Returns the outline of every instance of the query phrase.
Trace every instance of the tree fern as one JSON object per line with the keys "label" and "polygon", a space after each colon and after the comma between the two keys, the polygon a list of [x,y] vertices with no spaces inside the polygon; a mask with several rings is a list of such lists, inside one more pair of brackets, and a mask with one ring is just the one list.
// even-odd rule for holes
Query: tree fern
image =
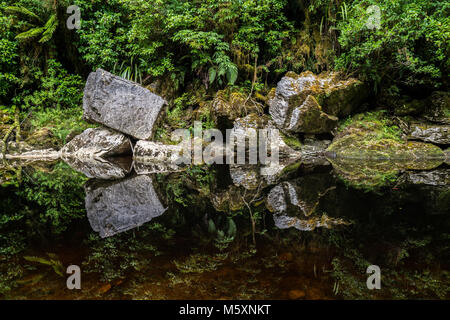
{"label": "tree fern", "polygon": [[58,25],[56,14],[53,14],[49,19],[45,25],[45,27],[44,25],[45,30],[42,35],[42,37],[39,41],[40,43],[44,43],[50,40],[54,33]]}
{"label": "tree fern", "polygon": [[45,31],[45,28],[43,27],[39,27],[37,28],[33,28],[28,30],[28,31],[21,33],[16,36],[16,39],[22,40],[26,40],[40,35]]}
{"label": "tree fern", "polygon": [[8,6],[10,7],[6,7],[5,10],[10,13],[16,14],[20,14],[36,20],[40,22],[42,22],[42,19],[37,15],[32,12],[26,8],[22,7],[14,6]]}
{"label": "tree fern", "polygon": [[[17,35],[15,39],[26,40],[39,36],[41,36],[39,43],[44,43],[49,41],[52,37],[58,26],[58,22],[56,13],[52,14],[43,27],[34,27],[28,30]],[[42,23],[44,20],[26,8],[22,7],[14,6],[6,7],[6,11],[18,15],[23,15],[27,17]]]}

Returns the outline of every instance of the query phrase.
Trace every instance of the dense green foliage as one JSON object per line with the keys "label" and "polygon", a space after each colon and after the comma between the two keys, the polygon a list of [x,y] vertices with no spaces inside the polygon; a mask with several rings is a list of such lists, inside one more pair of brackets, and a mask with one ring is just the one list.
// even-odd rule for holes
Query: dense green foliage
{"label": "dense green foliage", "polygon": [[[176,97],[191,84],[214,89],[222,88],[229,84],[256,90],[270,89],[286,71],[300,72],[307,69],[316,72],[335,69],[355,74],[372,83],[374,89],[385,88],[390,92],[420,88],[430,91],[438,87],[446,89],[449,69],[449,5],[446,1],[400,0],[391,1],[283,0],[186,1],[182,0],[113,0],[108,2],[97,0],[77,0],[73,3],[81,8],[81,27],[78,31],[66,29],[68,1],[4,0],[0,4],[0,105],[9,107],[18,106],[22,112],[52,108],[78,108],[81,102],[81,91],[83,80],[88,72],[99,67],[146,85],[158,80]],[[367,11],[370,5],[378,5],[381,20],[379,29],[368,27],[367,23],[373,20],[374,11]],[[67,72],[77,70],[78,76]]]}
{"label": "dense green foliage", "polygon": [[[447,76],[450,69],[449,55],[450,27],[450,4],[445,1],[407,0],[380,0],[365,1],[352,1],[345,12],[345,16],[338,22],[339,38],[342,54],[336,59],[336,68],[359,72],[366,78],[378,84],[385,81],[400,85],[414,87],[421,85],[439,87],[441,84],[440,79]],[[366,27],[367,21],[374,12],[367,12],[368,5],[377,5],[380,9],[380,28],[371,29]]]}

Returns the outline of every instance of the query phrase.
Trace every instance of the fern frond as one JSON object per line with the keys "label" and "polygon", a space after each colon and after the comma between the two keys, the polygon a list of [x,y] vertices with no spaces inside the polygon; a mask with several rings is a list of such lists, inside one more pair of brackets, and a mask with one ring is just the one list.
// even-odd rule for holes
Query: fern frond
{"label": "fern frond", "polygon": [[39,41],[40,43],[44,43],[50,40],[52,37],[58,25],[58,23],[56,15],[52,15],[44,26],[45,30],[43,34],[41,39]]}
{"label": "fern frond", "polygon": [[25,7],[13,6],[8,6],[10,7],[6,7],[5,10],[10,13],[16,14],[20,14],[36,20],[40,22],[42,22],[42,19],[37,15],[26,8]]}
{"label": "fern frond", "polygon": [[43,27],[39,27],[37,28],[33,28],[25,32],[18,34],[15,38],[18,40],[26,40],[37,36],[42,34],[43,31],[44,33],[45,28]]}

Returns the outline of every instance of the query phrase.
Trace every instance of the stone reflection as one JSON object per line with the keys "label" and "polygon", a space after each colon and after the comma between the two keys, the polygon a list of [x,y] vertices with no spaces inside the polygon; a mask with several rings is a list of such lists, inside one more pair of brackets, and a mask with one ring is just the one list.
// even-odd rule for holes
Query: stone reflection
{"label": "stone reflection", "polygon": [[288,181],[283,182],[272,188],[267,197],[266,201],[266,205],[269,211],[273,213],[274,222],[276,227],[281,229],[294,228],[303,231],[312,231],[319,227],[331,228],[338,225],[345,225],[349,223],[341,219],[337,219],[329,217],[324,213],[319,212],[317,209],[319,206],[321,198],[325,196],[336,188],[329,178],[329,175],[319,174],[315,174]]}
{"label": "stone reflection", "polygon": [[63,159],[67,164],[75,170],[84,174],[89,178],[101,179],[106,180],[115,180],[124,178],[131,172],[132,166],[132,161],[130,157],[118,157],[105,159],[101,158],[82,158],[68,157]]}
{"label": "stone reflection", "polygon": [[138,175],[144,175],[162,173],[166,173],[179,172],[185,170],[185,168],[181,166],[179,166],[174,163],[155,162],[137,161],[135,159],[133,166],[133,167],[135,171]]}
{"label": "stone reflection", "polygon": [[406,183],[417,185],[438,186],[450,186],[450,169],[446,168],[437,169],[430,171],[408,172],[402,177]]}
{"label": "stone reflection", "polygon": [[87,183],[85,187],[86,195],[85,204],[89,221],[93,230],[99,233],[102,238],[109,237],[140,226],[163,214],[166,210],[160,200],[154,188],[152,178],[149,176],[142,175],[132,177],[118,181],[110,181],[92,180]]}
{"label": "stone reflection", "polygon": [[[439,159],[423,160],[396,161],[390,160],[362,160],[335,158],[329,160],[332,164],[336,175],[347,184],[358,189],[373,190],[392,185],[395,183],[403,183],[405,179],[399,179],[402,177],[401,173],[406,172],[407,176],[412,175],[410,180],[413,181],[420,178],[413,170],[428,170],[421,174],[425,180],[442,180],[443,175],[437,175],[433,174],[434,170],[443,164],[443,161]],[[443,183],[434,181],[434,183]]]}

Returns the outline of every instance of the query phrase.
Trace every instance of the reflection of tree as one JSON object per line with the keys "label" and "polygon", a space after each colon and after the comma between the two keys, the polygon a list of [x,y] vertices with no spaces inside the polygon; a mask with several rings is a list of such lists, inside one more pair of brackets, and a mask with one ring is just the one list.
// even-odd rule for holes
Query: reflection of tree
{"label": "reflection of tree", "polygon": [[248,190],[246,188],[243,195],[242,196],[242,200],[248,209],[249,212],[252,229],[252,237],[253,245],[256,245],[256,240],[255,236],[256,230],[256,221],[251,206],[256,202],[262,200],[263,196],[257,198],[260,193],[261,188],[263,183],[261,181],[258,186],[256,191],[253,197],[250,201],[246,201],[246,195]]}

